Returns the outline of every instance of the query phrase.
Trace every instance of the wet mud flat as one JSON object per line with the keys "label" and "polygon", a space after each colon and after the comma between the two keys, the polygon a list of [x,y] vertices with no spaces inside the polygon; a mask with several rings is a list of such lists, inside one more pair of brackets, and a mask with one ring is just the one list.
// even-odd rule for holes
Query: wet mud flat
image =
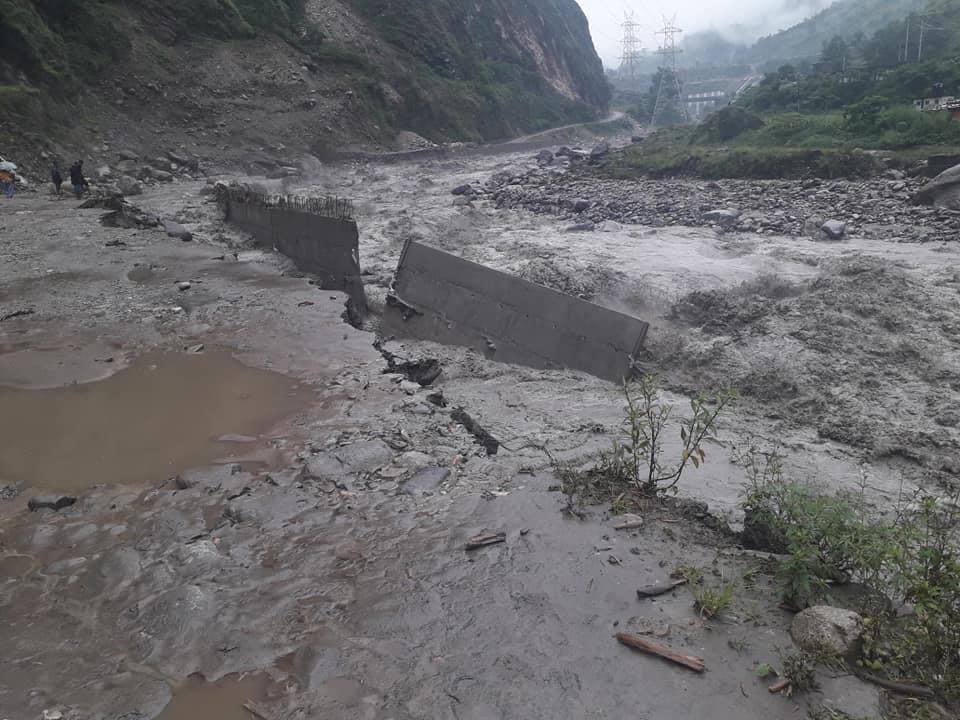
{"label": "wet mud flat", "polygon": [[[99,484],[136,486],[164,480],[190,468],[237,456],[237,447],[256,445],[271,425],[305,407],[313,397],[309,389],[280,374],[249,368],[233,358],[228,351],[204,348],[192,353],[149,353],[133,360],[129,366],[99,381],[42,389],[10,388],[0,360],[0,434],[3,451],[0,455],[0,476],[6,484],[29,486],[32,490],[79,492]],[[3,359],[19,364],[12,354]]]}

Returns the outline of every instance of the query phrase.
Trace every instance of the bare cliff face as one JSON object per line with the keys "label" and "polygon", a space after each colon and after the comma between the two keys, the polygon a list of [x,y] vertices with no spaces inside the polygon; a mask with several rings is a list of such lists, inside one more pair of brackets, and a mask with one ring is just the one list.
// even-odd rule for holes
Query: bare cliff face
{"label": "bare cliff face", "polygon": [[93,157],[125,147],[168,150],[172,147],[219,159],[325,151],[354,146],[390,148],[399,131],[413,131],[434,141],[496,139],[596,117],[606,111],[609,90],[583,14],[575,0],[162,0],[38,3],[27,0],[0,0],[0,150],[11,156],[79,151]]}

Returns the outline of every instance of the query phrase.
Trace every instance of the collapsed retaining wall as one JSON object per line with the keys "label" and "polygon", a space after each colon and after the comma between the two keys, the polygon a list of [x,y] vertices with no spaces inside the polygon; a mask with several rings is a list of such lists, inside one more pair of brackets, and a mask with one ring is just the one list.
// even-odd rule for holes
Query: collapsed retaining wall
{"label": "collapsed retaining wall", "polygon": [[299,270],[317,276],[321,289],[345,291],[351,299],[351,311],[362,317],[367,314],[367,302],[361,276],[359,257],[359,235],[356,223],[352,218],[352,207],[349,201],[333,198],[303,198],[292,196],[270,196],[240,187],[222,187],[218,187],[218,198],[227,220],[250,234],[260,243],[272,247],[292,260]]}
{"label": "collapsed retaining wall", "polygon": [[649,327],[646,322],[480,265],[412,241],[406,242],[396,274],[393,295],[389,297],[382,323],[383,333],[470,347],[495,360],[544,368],[572,368],[618,383],[632,373],[632,360],[640,350]]}

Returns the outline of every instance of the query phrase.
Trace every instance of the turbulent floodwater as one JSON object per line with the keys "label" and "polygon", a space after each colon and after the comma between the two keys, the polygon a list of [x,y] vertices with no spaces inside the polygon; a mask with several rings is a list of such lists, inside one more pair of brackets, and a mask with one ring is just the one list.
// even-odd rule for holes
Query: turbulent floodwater
{"label": "turbulent floodwater", "polygon": [[[960,448],[954,428],[933,418],[957,401],[956,383],[937,382],[937,378],[960,376],[955,299],[957,249],[949,243],[909,245],[853,237],[841,243],[815,242],[806,238],[724,233],[708,228],[650,228],[606,222],[589,232],[570,231],[569,221],[522,211],[498,210],[482,195],[468,205],[456,204],[449,190],[464,183],[481,189],[495,174],[521,174],[537,166],[530,154],[494,157],[474,157],[396,165],[364,165],[330,169],[312,183],[291,189],[304,192],[324,192],[354,198],[361,231],[361,258],[375,303],[385,295],[403,244],[408,238],[426,242],[461,256],[646,319],[652,324],[645,367],[681,393],[712,392],[727,384],[742,393],[742,401],[724,424],[725,446],[716,451],[708,472],[688,480],[686,491],[710,501],[718,509],[734,510],[743,486],[743,470],[729,461],[731,450],[757,444],[786,453],[789,473],[831,486],[864,487],[886,505],[914,482],[942,482]],[[517,416],[535,416],[547,426],[546,438],[561,447],[572,440],[563,420],[597,422],[615,427],[620,404],[614,395],[577,376],[550,385],[546,375],[505,369],[476,387],[469,379],[470,356],[445,349],[448,371],[480,406],[490,394],[509,392],[522,377],[525,387]],[[502,415],[487,419],[508,437],[524,437],[524,420]],[[584,393],[574,418],[565,417],[569,393]],[[933,351],[942,367],[931,371],[921,356]],[[580,437],[573,443],[581,454],[598,446]],[[907,435],[898,428],[904,420],[916,425]],[[529,383],[532,374],[544,383]]]}

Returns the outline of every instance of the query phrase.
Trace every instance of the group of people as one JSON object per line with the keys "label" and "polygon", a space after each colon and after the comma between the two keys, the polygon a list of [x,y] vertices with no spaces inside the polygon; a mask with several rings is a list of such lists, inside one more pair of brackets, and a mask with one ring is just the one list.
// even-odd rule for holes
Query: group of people
{"label": "group of people", "polygon": [[[17,179],[16,172],[18,166],[0,157],[0,189],[7,198],[14,198],[14,186]],[[77,160],[69,169],[69,178],[73,191],[79,199],[89,188],[89,184],[83,173],[83,164],[82,160]],[[51,179],[57,196],[62,196],[62,185],[64,180],[58,162],[55,161],[51,169]]]}
{"label": "group of people", "polygon": [[[69,169],[69,178],[73,191],[79,199],[88,188],[89,190],[89,184],[83,174],[83,161],[77,160]],[[63,177],[60,170],[58,162],[54,162],[51,171],[51,179],[57,195],[61,197],[62,191]]]}

